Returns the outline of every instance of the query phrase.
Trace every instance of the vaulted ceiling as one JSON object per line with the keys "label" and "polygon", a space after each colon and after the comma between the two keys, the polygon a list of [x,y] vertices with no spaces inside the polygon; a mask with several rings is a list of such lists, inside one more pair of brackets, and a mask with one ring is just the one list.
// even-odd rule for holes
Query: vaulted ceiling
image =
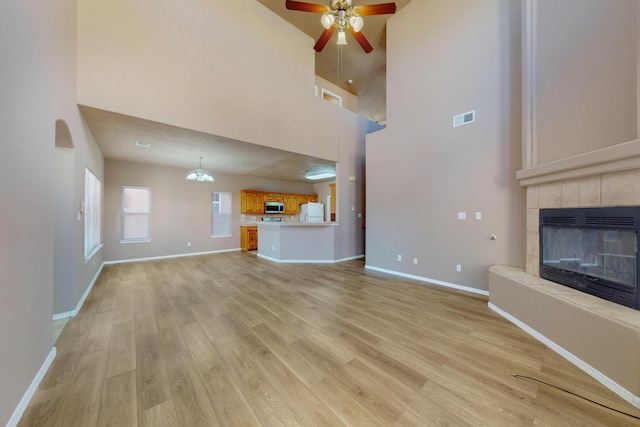
{"label": "vaulted ceiling", "polygon": [[[358,96],[358,113],[371,120],[380,123],[384,123],[386,119],[386,21],[393,15],[376,15],[364,17],[364,25],[362,32],[373,47],[373,52],[366,54],[355,40],[347,33],[347,45],[341,47],[336,45],[336,35],[329,41],[321,53],[316,53],[316,74],[347,91]],[[256,0],[317,41],[324,28],[320,24],[320,14],[288,10],[285,6],[286,0]],[[353,6],[385,3],[391,0],[352,0]],[[397,11],[407,5],[411,0],[395,0]],[[330,6],[331,0],[303,0],[307,2]],[[310,49],[314,46],[311,42]],[[349,84],[350,79],[353,83]]]}
{"label": "vaulted ceiling", "polygon": [[[335,164],[329,161],[171,126],[164,124],[81,106],[84,117],[105,157],[129,161],[183,167],[186,171],[196,168],[199,156],[203,156],[202,167],[215,173],[238,174],[293,181],[308,182],[305,177],[307,171],[334,170]],[[374,48],[368,55],[348,33],[347,45],[340,48],[335,44],[335,34],[321,53],[316,53],[316,74],[358,96],[359,114],[383,124],[386,118],[386,20],[392,15],[366,16],[362,32]],[[285,0],[256,0],[310,36],[315,40],[323,31],[318,14],[286,10]],[[377,0],[353,0],[354,5],[375,4],[385,2]],[[395,0],[398,10],[411,0]],[[136,141],[150,144],[149,148],[136,145]],[[319,0],[318,3],[330,5],[330,0]],[[313,49],[314,40],[310,40],[309,49]]]}

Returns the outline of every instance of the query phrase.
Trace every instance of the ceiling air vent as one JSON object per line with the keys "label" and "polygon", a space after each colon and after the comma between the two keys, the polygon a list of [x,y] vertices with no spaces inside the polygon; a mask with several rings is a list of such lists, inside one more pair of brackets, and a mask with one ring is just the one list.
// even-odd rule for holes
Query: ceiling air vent
{"label": "ceiling air vent", "polygon": [[453,127],[456,127],[468,124],[475,122],[475,110],[469,112],[457,115],[453,117]]}

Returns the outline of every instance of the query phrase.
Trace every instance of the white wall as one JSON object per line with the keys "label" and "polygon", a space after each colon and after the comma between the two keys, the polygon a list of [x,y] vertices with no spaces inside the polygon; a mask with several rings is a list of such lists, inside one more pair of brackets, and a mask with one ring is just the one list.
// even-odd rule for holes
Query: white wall
{"label": "white wall", "polygon": [[[75,103],[75,2],[70,0],[0,2],[0,51],[2,55],[0,71],[0,139],[2,146],[0,161],[0,275],[0,329],[2,380],[0,387],[0,426],[8,422],[52,347],[51,327],[54,310],[53,284],[54,270],[54,231],[56,227],[56,192],[61,189],[55,185],[56,121],[62,118],[68,126],[74,149],[72,194],[67,193],[63,199],[78,206],[84,195],[84,165],[89,164],[101,179],[102,175],[102,157],[83,125]],[[73,270],[74,294],[82,294],[101,263],[101,253],[96,254],[97,266],[85,265],[82,253],[82,226],[77,221],[68,228],[75,228],[73,255],[65,258],[66,268]],[[78,300],[71,296],[67,305],[74,306]]]}
{"label": "white wall", "polygon": [[[368,266],[487,291],[488,266],[498,263],[524,265],[525,217],[524,192],[514,177],[521,164],[520,2],[509,0],[433,0],[411,2],[387,22],[387,129],[367,137],[367,177],[366,262]],[[456,128],[452,128],[452,116],[476,110],[476,123]],[[467,219],[463,221],[457,219],[457,212],[466,212]],[[475,212],[481,212],[482,220],[475,220]],[[456,264],[462,265],[462,272],[456,272]],[[498,240],[488,240],[493,233]]]}
{"label": "white wall", "polygon": [[327,102],[314,95],[315,70],[313,45],[314,41],[255,0],[224,0],[168,2],[115,0],[107,2],[100,0],[84,0],[79,3],[78,82],[80,104],[234,139],[336,161],[338,149],[333,128],[325,125],[333,121],[333,109],[326,107]]}
{"label": "white wall", "polygon": [[[216,251],[235,250],[240,248],[239,234],[241,222],[239,190],[244,189],[252,189],[266,191],[313,194],[312,184],[244,176],[218,174],[212,171],[215,181],[210,183],[187,181],[184,174],[189,171],[179,168],[137,163],[107,159],[105,165],[105,261],[112,261]],[[152,241],[144,243],[120,243],[121,233],[122,186],[151,187],[152,201],[151,232]],[[211,238],[211,193],[215,192],[232,192],[232,236]],[[187,242],[191,242],[191,247],[187,246]]]}
{"label": "white wall", "polygon": [[532,77],[532,85],[528,92],[531,105],[531,116],[527,117],[532,127],[529,167],[637,139],[637,27],[636,18],[638,6],[636,0],[538,0],[533,2],[528,29],[535,47],[529,50],[529,60],[532,70],[526,70]]}
{"label": "white wall", "polygon": [[[365,180],[365,147],[366,135],[381,130],[380,126],[347,110],[340,109],[340,154],[337,166],[336,187],[336,218],[339,225],[335,228],[334,251],[335,259],[343,259],[365,254],[365,230],[363,227],[366,219]],[[350,125],[355,119],[357,127]],[[354,177],[354,181],[350,181],[350,177]]]}

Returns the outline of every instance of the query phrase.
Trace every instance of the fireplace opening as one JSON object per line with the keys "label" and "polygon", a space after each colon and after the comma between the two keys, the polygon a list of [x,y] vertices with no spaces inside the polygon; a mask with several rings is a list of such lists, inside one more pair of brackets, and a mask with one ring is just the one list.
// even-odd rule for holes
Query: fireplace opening
{"label": "fireplace opening", "polygon": [[638,228],[640,224],[640,207],[601,207],[597,208],[576,208],[540,209],[540,277],[631,308],[640,309],[640,302],[637,284],[638,276]]}

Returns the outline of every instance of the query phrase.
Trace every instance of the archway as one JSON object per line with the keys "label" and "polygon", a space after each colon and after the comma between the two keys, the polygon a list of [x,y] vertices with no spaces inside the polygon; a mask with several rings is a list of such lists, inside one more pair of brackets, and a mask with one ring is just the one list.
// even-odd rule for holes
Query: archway
{"label": "archway", "polygon": [[55,202],[54,237],[53,307],[54,319],[66,318],[74,308],[73,303],[75,295],[74,254],[74,235],[76,208],[74,202],[74,177],[75,151],[69,128],[64,120],[56,120],[55,125],[55,156],[54,160],[55,166],[54,198]]}

